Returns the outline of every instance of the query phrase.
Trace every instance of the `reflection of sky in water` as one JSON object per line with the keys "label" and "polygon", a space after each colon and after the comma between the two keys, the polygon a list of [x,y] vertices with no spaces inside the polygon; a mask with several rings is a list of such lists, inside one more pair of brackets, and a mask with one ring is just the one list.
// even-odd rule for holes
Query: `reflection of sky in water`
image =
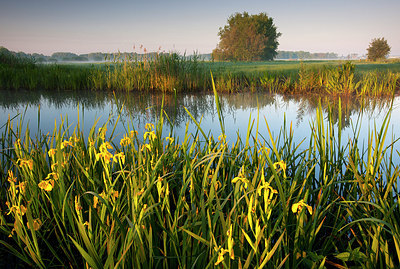
{"label": "reflection of sky in water", "polygon": [[[254,123],[252,135],[254,135],[257,127],[257,115],[259,115],[259,138],[269,140],[265,119],[268,123],[274,138],[277,137],[286,117],[287,129],[292,122],[296,145],[304,138],[303,147],[307,148],[311,132],[310,124],[315,118],[315,107],[318,102],[304,100],[300,98],[290,98],[263,94],[241,93],[242,94],[220,95],[227,137],[230,143],[236,141],[237,133],[241,136],[244,143],[250,118]],[[110,125],[114,125],[118,116],[118,110],[112,97],[103,96],[99,93],[82,96],[72,97],[63,102],[64,95],[57,96],[53,94],[50,99],[44,92],[36,99],[35,103],[29,103],[29,97],[19,103],[16,91],[13,106],[0,104],[0,127],[6,122],[9,116],[13,117],[19,113],[23,114],[26,108],[23,126],[29,125],[32,135],[37,134],[38,122],[38,104],[40,104],[40,127],[42,134],[52,133],[54,126],[54,121],[61,122],[61,116],[70,126],[71,133],[78,121],[78,102],[80,121],[86,137],[95,121],[99,119],[96,130],[110,118]],[[175,119],[178,123],[174,128],[175,136],[181,139],[185,133],[186,123],[189,122],[189,133],[193,133],[196,127],[183,108],[184,105],[199,121],[203,114],[201,126],[204,132],[213,134],[215,140],[221,134],[221,130],[213,95],[187,96],[183,95],[177,97],[178,103],[177,115]],[[143,133],[145,123],[150,122],[155,122],[159,115],[160,101],[163,96],[149,97],[134,94],[117,98],[120,102],[125,101],[125,109],[116,130],[116,135],[124,132],[123,123]],[[361,115],[361,123],[359,141],[367,141],[368,135],[368,130],[373,131],[374,122],[379,129],[388,110],[388,105],[383,104],[371,105],[367,102],[367,107]],[[393,133],[395,137],[400,137],[400,98],[396,96],[386,143],[391,143]],[[342,102],[342,110],[346,110],[347,114],[341,117],[346,118],[350,126],[356,124],[361,106]],[[351,127],[345,127],[342,133],[342,141],[346,143],[348,137],[353,138],[353,132]],[[174,102],[170,102],[165,105],[169,117],[173,122],[175,110]],[[165,124],[163,135],[167,136],[170,131],[169,125]],[[332,105],[333,111],[337,110],[337,102]],[[400,151],[399,142],[394,149]],[[113,127],[108,126],[108,135]],[[324,109],[325,120],[327,115]],[[90,99],[95,99],[91,104]],[[18,122],[14,119],[14,125]],[[203,140],[201,133],[199,138]],[[258,101],[259,112],[257,108]]]}

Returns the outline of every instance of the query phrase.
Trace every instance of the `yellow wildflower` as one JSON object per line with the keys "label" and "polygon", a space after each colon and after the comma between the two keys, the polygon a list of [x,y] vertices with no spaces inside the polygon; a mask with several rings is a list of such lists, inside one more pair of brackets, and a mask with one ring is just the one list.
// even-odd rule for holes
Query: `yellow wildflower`
{"label": "yellow wildflower", "polygon": [[270,153],[270,149],[266,147],[265,148],[264,146],[260,148],[258,152],[259,153],[265,150],[268,156]]}
{"label": "yellow wildflower", "polygon": [[156,137],[155,133],[152,131],[150,132],[145,132],[143,138],[144,136],[144,140],[147,140],[145,139],[149,138],[149,141],[153,141]]}
{"label": "yellow wildflower", "polygon": [[226,250],[228,249],[220,248],[219,251],[217,247],[215,247],[215,251],[219,252],[218,253],[218,258],[216,262],[215,261],[215,265],[217,265],[222,262],[224,261],[224,257],[223,256],[230,251]]}
{"label": "yellow wildflower", "polygon": [[56,149],[53,149],[53,148],[49,150],[48,153],[49,157],[52,158],[56,153]]}
{"label": "yellow wildflower", "polygon": [[49,192],[50,191],[54,188],[54,180],[52,179],[48,180],[43,180],[38,184],[39,188],[43,189],[44,190]]}
{"label": "yellow wildflower", "polygon": [[103,159],[106,164],[108,164],[113,157],[113,156],[109,151],[108,153],[108,149],[112,149],[112,147],[109,142],[106,142],[101,145],[100,146],[100,153],[97,153],[96,156],[96,160]]}
{"label": "yellow wildflower", "polygon": [[[38,218],[36,219],[34,219],[33,222],[33,227],[34,231],[38,231],[42,225],[42,223],[40,219]],[[27,228],[30,229],[29,224],[29,222],[27,222]]]}
{"label": "yellow wildflower", "polygon": [[147,148],[151,153],[151,146],[148,144],[144,144],[142,147],[142,151]]}
{"label": "yellow wildflower", "polygon": [[119,192],[117,191],[112,190],[112,195],[114,199],[119,197]]}
{"label": "yellow wildflower", "polygon": [[133,137],[138,135],[138,133],[135,129],[135,131],[130,131],[130,137],[133,138]]}
{"label": "yellow wildflower", "polygon": [[101,146],[100,144],[100,149],[99,147],[100,152],[108,152],[108,149],[113,149],[113,148],[109,142],[107,141],[108,142],[104,142]]}
{"label": "yellow wildflower", "polygon": [[233,260],[234,258],[233,241],[234,243],[232,235],[233,232],[232,225],[231,223],[229,230],[227,231],[228,241],[228,251],[231,259]]}
{"label": "yellow wildflower", "polygon": [[286,170],[286,163],[282,160],[278,162],[275,162],[273,165],[274,169],[277,169],[279,165],[279,167],[284,171]]}
{"label": "yellow wildflower", "polygon": [[154,129],[154,125],[152,123],[148,123],[145,125],[145,129],[147,130],[151,130]]}
{"label": "yellow wildflower", "polygon": [[101,198],[103,198],[105,201],[106,195],[104,191],[101,191],[103,192],[99,194]]}
{"label": "yellow wildflower", "polygon": [[20,207],[16,206],[12,206],[9,210],[10,210],[8,214],[7,215],[11,214],[11,212],[14,212],[14,214],[21,215],[21,216],[25,215],[25,214],[27,210],[27,208],[23,205],[18,206]]}
{"label": "yellow wildflower", "polygon": [[312,214],[312,210],[311,206],[310,206],[305,203],[304,202],[302,198],[299,202],[292,205],[292,211],[293,213],[297,213],[301,211],[304,208],[302,207],[306,207],[310,214],[311,216]]}
{"label": "yellow wildflower", "polygon": [[115,154],[113,158],[114,162],[116,162],[120,161],[121,164],[125,164],[125,156],[123,152],[122,152]]}
{"label": "yellow wildflower", "polygon": [[99,136],[103,139],[105,138],[105,135],[107,131],[107,128],[105,127],[100,127],[98,131]]}
{"label": "yellow wildflower", "polygon": [[75,196],[75,209],[77,212],[82,210],[83,209],[80,203],[78,196]]}
{"label": "yellow wildflower", "polygon": [[232,180],[231,182],[233,183],[237,183],[235,182],[242,181],[240,182],[244,183],[244,188],[247,189],[248,183],[248,182],[244,174],[244,168],[243,165],[239,172],[239,175],[233,179]]}
{"label": "yellow wildflower", "polygon": [[61,144],[61,149],[63,149],[69,146],[73,147],[73,143],[72,143],[71,139],[69,140],[64,140]]}
{"label": "yellow wildflower", "polygon": [[93,140],[91,137],[89,137],[88,142],[89,147],[94,147],[95,142]]}
{"label": "yellow wildflower", "polygon": [[93,196],[93,207],[96,208],[97,208],[97,203],[98,205],[99,200],[97,196]]}
{"label": "yellow wildflower", "polygon": [[103,153],[102,151],[101,153],[97,153],[96,156],[96,160],[103,159],[106,164],[108,164],[113,157],[113,155],[111,153],[107,152]]}
{"label": "yellow wildflower", "polygon": [[218,138],[219,141],[225,141],[226,139],[226,135],[225,134],[221,134]]}
{"label": "yellow wildflower", "polygon": [[52,178],[55,180],[58,180],[59,177],[57,173],[56,172],[53,172],[49,173],[45,179],[48,180]]}
{"label": "yellow wildflower", "polygon": [[257,188],[257,192],[260,197],[262,194],[262,190],[264,190],[264,196],[269,202],[272,198],[273,194],[277,194],[278,192],[278,191],[272,188],[268,182],[266,182],[262,185],[261,185]]}
{"label": "yellow wildflower", "polygon": [[58,164],[58,162],[51,164],[51,170],[54,171],[55,171]]}
{"label": "yellow wildflower", "polygon": [[15,183],[17,182],[17,178],[14,176],[12,171],[10,169],[8,172],[8,176],[7,180],[11,183]]}
{"label": "yellow wildflower", "polygon": [[17,164],[18,162],[20,167],[27,166],[29,166],[27,167],[31,170],[33,170],[33,161],[32,159],[28,160],[18,159],[17,162]]}
{"label": "yellow wildflower", "polygon": [[121,139],[120,144],[122,147],[131,144],[131,140],[129,136],[128,138],[125,134],[124,137]]}
{"label": "yellow wildflower", "polygon": [[19,185],[16,186],[17,188],[18,186],[21,194],[25,194],[26,186],[26,182],[20,182]]}
{"label": "yellow wildflower", "polygon": [[174,138],[172,137],[166,137],[166,141],[170,142],[168,143],[173,143],[174,142]]}
{"label": "yellow wildflower", "polygon": [[143,188],[135,195],[139,196],[143,194],[144,192],[144,188]]}

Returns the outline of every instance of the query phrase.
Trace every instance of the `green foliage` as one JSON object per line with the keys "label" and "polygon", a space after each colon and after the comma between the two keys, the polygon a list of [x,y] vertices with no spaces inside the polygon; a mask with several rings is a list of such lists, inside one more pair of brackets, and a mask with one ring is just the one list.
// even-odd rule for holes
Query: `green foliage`
{"label": "green foliage", "polygon": [[374,61],[382,59],[385,59],[389,54],[391,49],[387,42],[388,41],[383,38],[374,38],[367,49],[367,56],[368,60]]}
{"label": "green foliage", "polygon": [[34,266],[40,268],[66,267],[71,268],[282,268],[324,268],[324,264],[337,268],[398,268],[400,253],[400,210],[398,188],[399,164],[395,162],[397,142],[392,140],[385,147],[390,118],[389,114],[381,127],[372,129],[365,149],[358,139],[359,127],[355,126],[353,138],[342,141],[341,130],[342,122],[340,101],[338,105],[338,123],[334,124],[333,109],[329,108],[326,121],[320,104],[314,121],[310,123],[312,134],[304,150],[294,143],[294,129],[284,124],[276,137],[271,131],[261,135],[250,119],[245,141],[238,136],[234,143],[226,140],[220,108],[216,102],[222,133],[217,139],[203,131],[199,122],[196,134],[186,133],[184,137],[174,139],[172,134],[166,139],[162,137],[163,112],[157,126],[148,124],[143,135],[128,127],[122,139],[102,126],[97,132],[94,124],[88,137],[84,137],[79,125],[72,131],[65,119],[55,126],[53,133],[45,135],[39,134],[32,140],[28,128],[24,136],[21,123],[14,124],[9,119],[1,136],[0,169],[0,257],[5,256],[6,250],[22,264],[3,265],[11,267]]}
{"label": "green foliage", "polygon": [[3,61],[0,65],[0,89],[53,90],[81,90],[154,91],[171,92],[175,90],[182,91],[198,91],[211,90],[212,85],[209,74],[211,69],[214,76],[216,88],[220,91],[231,92],[265,90],[278,93],[321,93],[372,96],[391,96],[399,90],[400,82],[400,62],[378,63],[354,62],[343,64],[339,61],[315,61],[299,62],[295,61],[253,62],[208,62],[201,60],[198,55],[188,57],[173,53],[145,54],[149,57],[135,54],[128,55],[124,54],[116,55],[113,60],[100,64],[36,64],[23,58],[18,58],[12,53],[4,53]]}
{"label": "green foliage", "polygon": [[250,15],[246,12],[242,13],[235,13],[228,18],[227,25],[220,29],[218,34],[220,37],[220,42],[217,47],[213,52],[213,58],[220,60],[233,60],[242,61],[265,60],[273,60],[277,53],[277,48],[279,44],[277,40],[281,34],[277,32],[277,28],[273,23],[273,19],[269,17],[264,12],[257,15]]}
{"label": "green foliage", "polygon": [[20,56],[16,53],[10,51],[4,47],[0,47],[0,65],[2,64],[4,65],[17,67],[24,66],[31,67],[33,66],[35,62],[34,62],[33,58]]}

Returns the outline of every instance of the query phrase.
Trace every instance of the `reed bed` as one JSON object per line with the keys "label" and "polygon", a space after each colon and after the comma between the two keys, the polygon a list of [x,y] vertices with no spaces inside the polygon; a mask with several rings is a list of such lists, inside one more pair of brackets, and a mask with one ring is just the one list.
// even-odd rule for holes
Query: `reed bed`
{"label": "reed bed", "polygon": [[383,125],[372,130],[366,145],[357,139],[359,128],[355,125],[353,138],[343,142],[341,135],[341,117],[339,112],[338,124],[334,124],[331,109],[325,122],[321,106],[317,109],[315,121],[309,124],[313,135],[301,145],[293,143],[294,131],[291,124],[284,124],[278,135],[258,133],[258,127],[263,121],[249,122],[246,138],[237,137],[236,141],[227,141],[218,96],[214,88],[222,134],[217,138],[205,133],[199,122],[197,131],[179,138],[171,134],[163,134],[163,112],[155,126],[150,122],[142,134],[126,125],[126,133],[118,135],[104,126],[97,128],[95,123],[88,137],[83,136],[79,124],[72,130],[66,118],[56,124],[52,134],[37,134],[33,139],[28,127],[23,134],[21,122],[16,124],[10,119],[4,127],[1,139],[0,238],[2,262],[39,267],[108,268],[312,268],[334,267],[393,268],[399,266],[400,249],[399,164],[393,160],[400,155],[396,148],[396,141],[386,141],[390,118],[389,113]]}
{"label": "reed bed", "polygon": [[379,69],[370,69],[364,64],[359,64],[361,70],[356,73],[356,65],[351,62],[341,64],[337,62],[323,63],[316,62],[296,64],[290,62],[262,64],[254,63],[233,63],[205,62],[195,55],[190,57],[182,56],[175,53],[158,53],[142,58],[116,56],[105,63],[94,65],[36,65],[32,62],[15,64],[7,59],[0,63],[0,89],[84,90],[141,91],[160,91],[164,92],[185,91],[212,91],[212,84],[209,73],[213,72],[218,91],[231,93],[242,91],[265,91],[288,94],[300,94],[321,93],[333,95],[367,96],[371,97],[386,96],[392,96],[400,90],[400,74],[394,65],[392,70],[384,66]]}

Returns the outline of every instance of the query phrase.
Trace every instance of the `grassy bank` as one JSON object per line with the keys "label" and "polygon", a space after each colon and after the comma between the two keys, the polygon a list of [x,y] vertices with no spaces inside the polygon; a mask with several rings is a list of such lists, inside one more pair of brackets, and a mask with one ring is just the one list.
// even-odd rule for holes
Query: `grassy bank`
{"label": "grassy bank", "polygon": [[394,268],[399,265],[400,249],[399,164],[394,162],[398,142],[384,146],[389,124],[389,115],[382,127],[372,130],[367,144],[358,141],[356,125],[353,138],[342,142],[340,113],[337,126],[333,124],[332,113],[328,113],[328,122],[324,124],[321,107],[316,113],[316,120],[310,125],[313,134],[305,144],[310,145],[301,152],[293,142],[294,132],[291,125],[284,125],[276,138],[270,133],[258,134],[258,127],[263,121],[249,122],[246,140],[238,137],[236,141],[226,141],[223,123],[219,138],[204,134],[199,125],[198,131],[180,138],[162,133],[163,113],[157,125],[148,124],[143,134],[127,128],[123,137],[116,138],[112,129],[93,127],[88,137],[84,137],[78,125],[74,130],[68,129],[66,121],[55,125],[53,134],[37,134],[35,139],[30,138],[29,129],[22,135],[19,123],[8,122],[1,137],[0,240],[3,265],[17,263],[40,267],[105,268],[115,267],[132,268],[263,268],[314,268],[326,266],[338,267]]}
{"label": "grassy bank", "polygon": [[152,91],[172,92],[176,89],[182,91],[198,91],[211,90],[210,70],[212,71],[218,91],[233,92],[246,90],[255,91],[260,90],[283,93],[324,93],[340,95],[377,96],[391,96],[400,89],[400,62],[377,63],[326,61],[294,62],[290,61],[241,63],[203,62],[197,56],[186,57],[175,54],[158,54],[151,58],[138,60],[134,58],[116,58],[111,62],[99,64],[53,65],[36,65],[32,63],[17,63],[8,60],[0,63],[0,89],[86,90]]}

